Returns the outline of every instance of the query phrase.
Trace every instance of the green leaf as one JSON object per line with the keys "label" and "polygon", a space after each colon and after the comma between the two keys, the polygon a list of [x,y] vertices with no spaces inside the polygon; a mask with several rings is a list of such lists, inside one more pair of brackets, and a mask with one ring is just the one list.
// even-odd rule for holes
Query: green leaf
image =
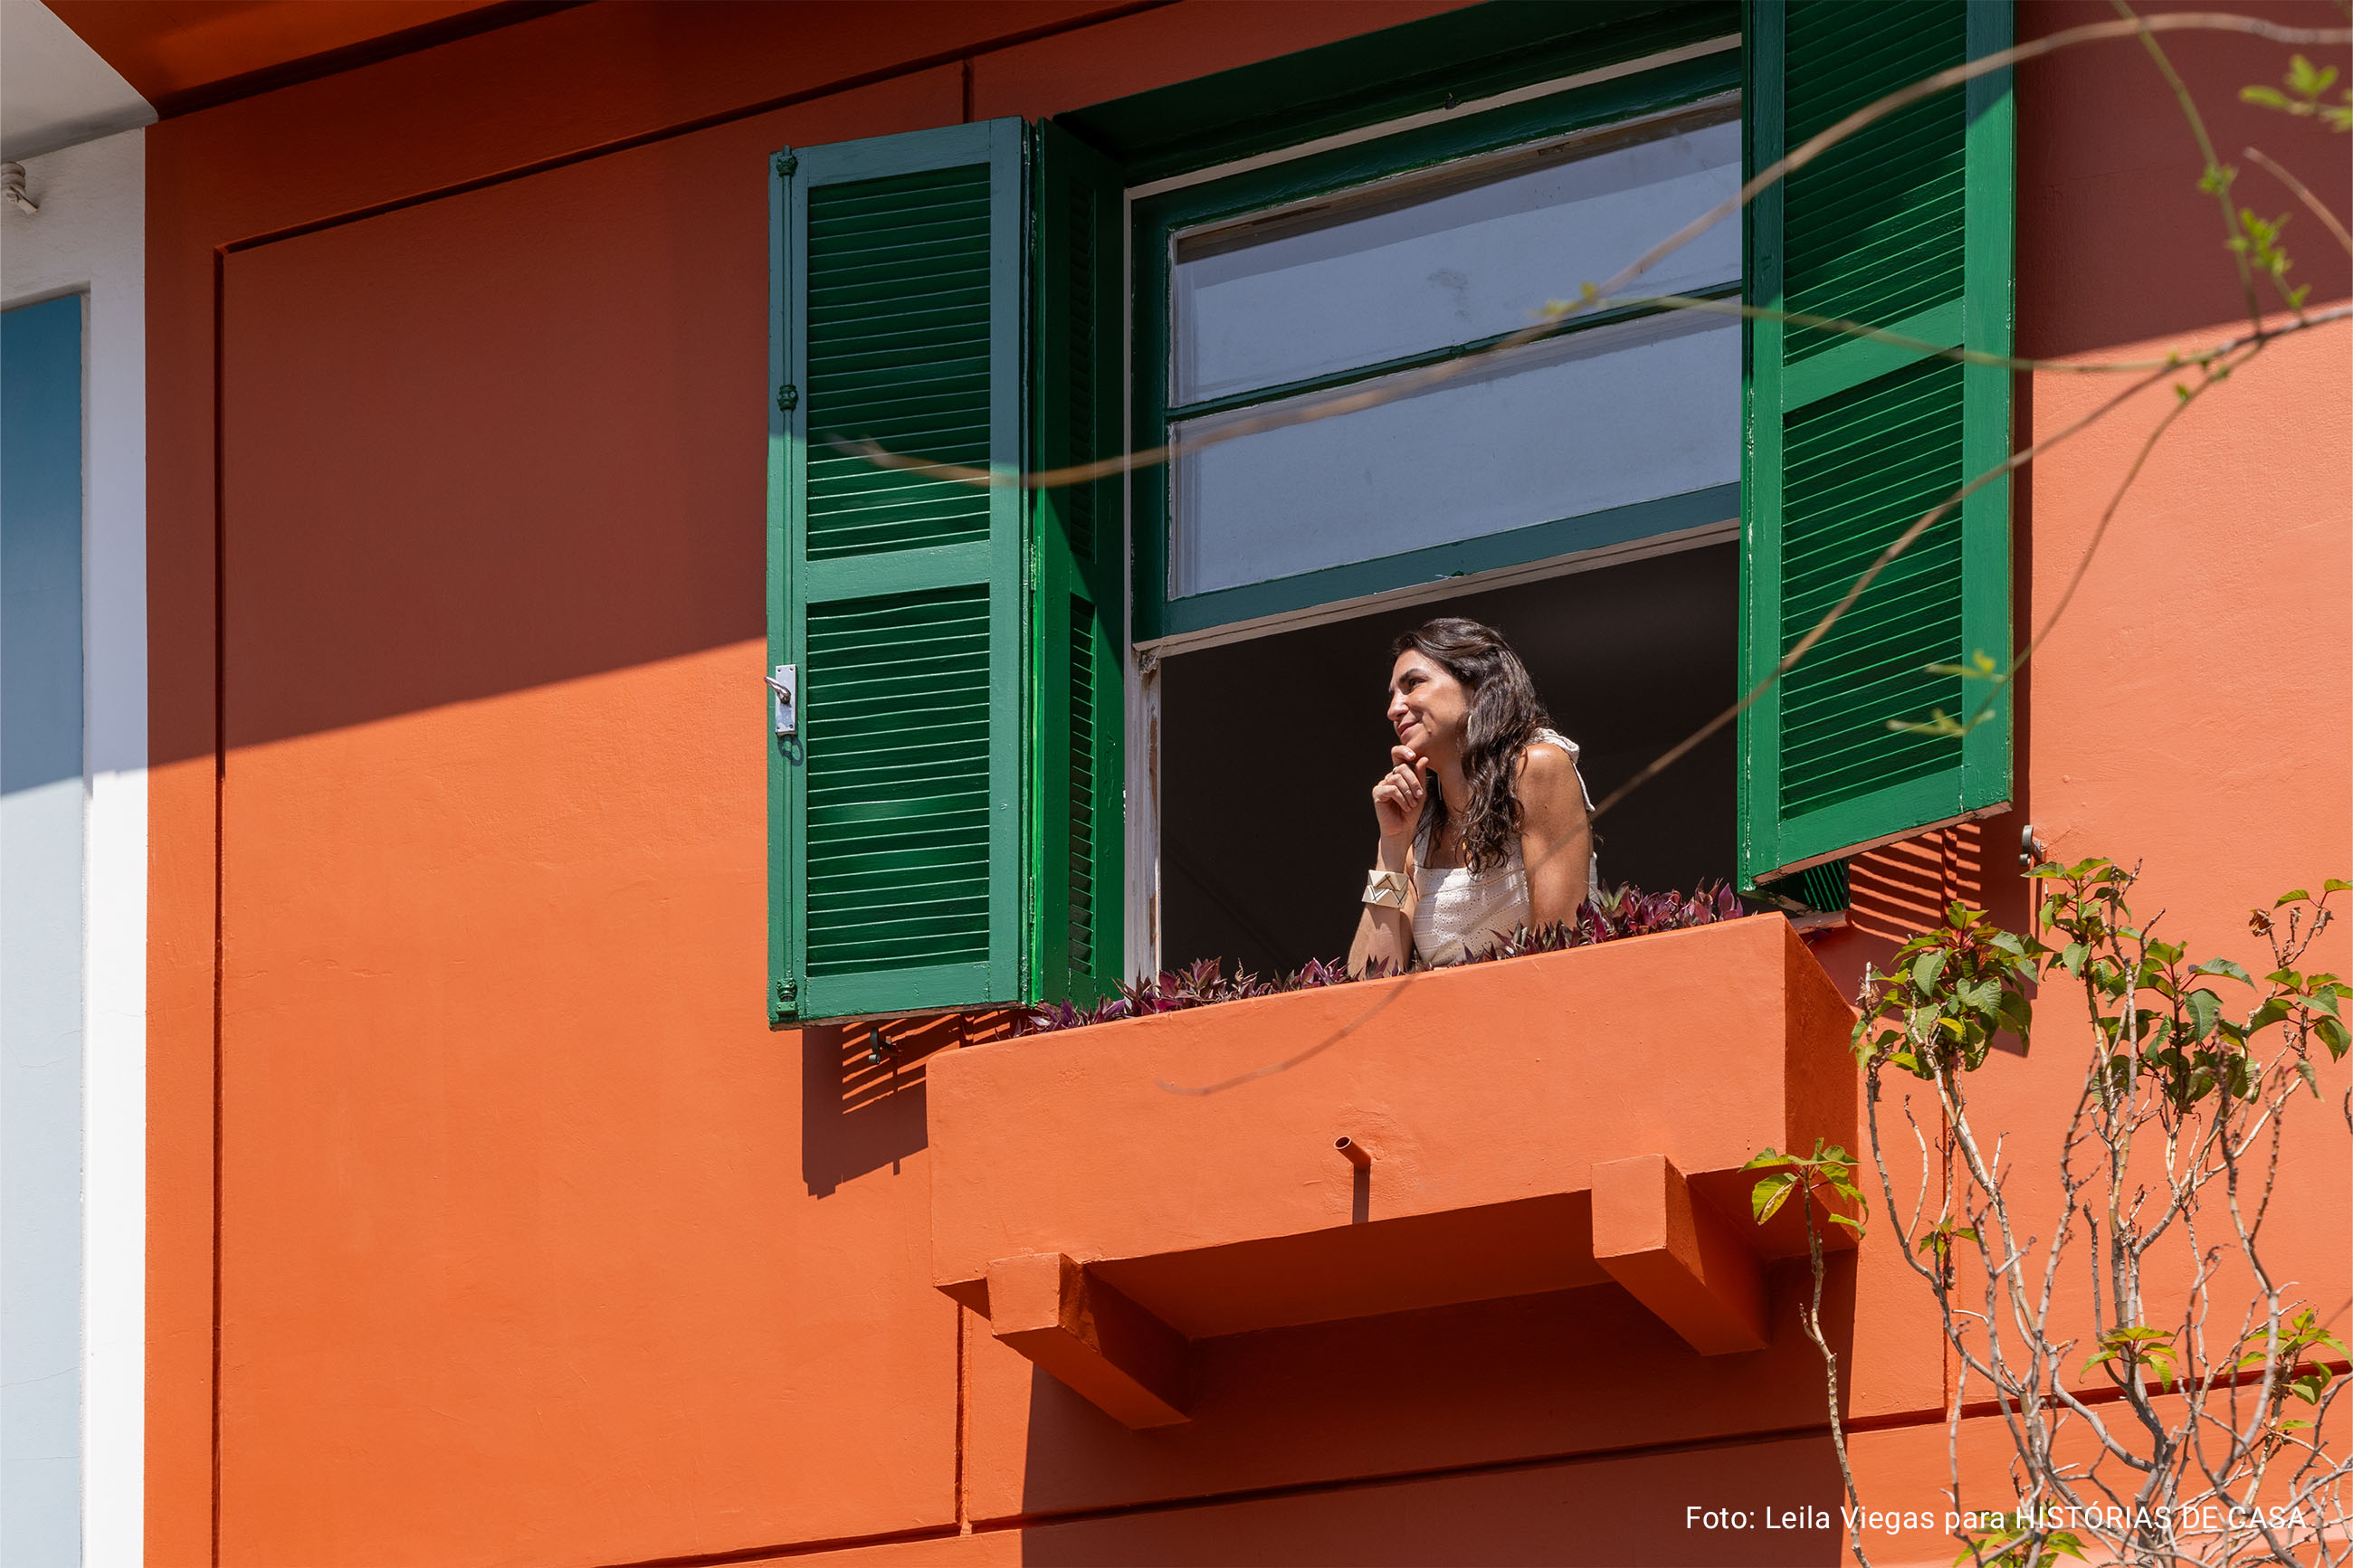
{"label": "green leaf", "polygon": [[2314,1029],[2334,1058],[2342,1058],[2353,1041],[2353,1035],[2349,1035],[2346,1026],[2338,1018],[2324,1017],[2315,1021]]}
{"label": "green leaf", "polygon": [[2306,1084],[2313,1097],[2317,1099],[2321,1096],[2316,1069],[2308,1060],[2300,1060],[2297,1065],[2299,1075]]}
{"label": "green leaf", "polygon": [[1831,1222],[1847,1228],[1859,1236],[1864,1234],[1864,1226],[1861,1222],[1845,1215],[1831,1212],[1828,1216]]}
{"label": "green leaf", "polygon": [[2323,882],[2324,892],[2345,891],[2353,890],[2353,881],[2330,877]]}
{"label": "green leaf", "polygon": [[2242,101],[2258,104],[2284,110],[2288,106],[2288,98],[2277,89],[2261,86],[2249,86],[2242,89],[2240,96]]}
{"label": "green leaf", "polygon": [[1948,951],[1938,950],[1921,959],[1913,968],[1912,978],[1916,994],[1926,998],[1933,993],[1939,978],[1951,955]]}
{"label": "green leaf", "polygon": [[2284,893],[2276,900],[2274,905],[2275,909],[2294,901],[2309,901],[2310,896],[2307,890],[2303,889],[2295,889]]}
{"label": "green leaf", "polygon": [[1752,1207],[1755,1222],[1761,1226],[1778,1212],[1799,1184],[1799,1178],[1790,1173],[1758,1181],[1752,1194]]}
{"label": "green leaf", "polygon": [[2205,961],[2193,968],[2191,973],[2221,975],[2237,980],[2251,986],[2253,983],[2253,978],[2242,965],[2228,958],[2219,957]]}
{"label": "green leaf", "polygon": [[1788,1158],[1768,1146],[1746,1163],[1740,1169],[1746,1170],[1782,1165],[1789,1163]]}
{"label": "green leaf", "polygon": [[1982,1245],[1978,1233],[1974,1226],[1953,1227],[1948,1222],[1930,1229],[1916,1244],[1917,1250],[1934,1254],[1941,1259],[1953,1241],[1964,1239]]}
{"label": "green leaf", "polygon": [[2202,987],[2189,992],[2184,1000],[2189,1014],[2194,1040],[2203,1040],[2213,1033],[2221,1018],[2221,1000],[2215,994]]}

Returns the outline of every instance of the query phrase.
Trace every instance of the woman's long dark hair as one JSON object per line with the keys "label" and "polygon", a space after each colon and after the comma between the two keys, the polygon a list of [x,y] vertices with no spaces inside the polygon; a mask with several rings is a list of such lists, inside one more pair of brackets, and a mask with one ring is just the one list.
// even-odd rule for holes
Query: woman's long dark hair
{"label": "woman's long dark hair", "polygon": [[[1461,761],[1468,788],[1467,819],[1461,835],[1464,864],[1476,872],[1504,862],[1522,830],[1523,812],[1515,790],[1518,759],[1549,718],[1521,660],[1500,634],[1485,625],[1464,618],[1442,616],[1401,636],[1392,644],[1392,658],[1417,650],[1441,667],[1465,688],[1469,701]],[[1419,830],[1423,842],[1434,849],[1449,818],[1441,792],[1433,787],[1426,795]]]}

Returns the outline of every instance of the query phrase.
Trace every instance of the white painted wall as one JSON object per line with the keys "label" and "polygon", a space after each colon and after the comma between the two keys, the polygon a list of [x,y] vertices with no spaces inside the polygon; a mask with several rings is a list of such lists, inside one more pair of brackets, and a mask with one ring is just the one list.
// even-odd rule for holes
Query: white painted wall
{"label": "white painted wall", "polygon": [[143,229],[143,132],[135,129],[24,160],[37,216],[0,202],[0,304],[15,305],[65,292],[88,292],[84,401],[85,773],[84,1089],[83,1562],[106,1568],[140,1562],[142,1538],[145,1196],[146,665]]}

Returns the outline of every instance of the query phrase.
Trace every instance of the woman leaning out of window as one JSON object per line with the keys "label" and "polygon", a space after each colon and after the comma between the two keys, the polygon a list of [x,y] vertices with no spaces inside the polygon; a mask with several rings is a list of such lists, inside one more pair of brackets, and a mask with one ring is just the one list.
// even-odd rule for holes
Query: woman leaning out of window
{"label": "woman leaning out of window", "polygon": [[1394,644],[1388,715],[1397,734],[1390,770],[1372,789],[1380,840],[1348,964],[1353,973],[1375,964],[1398,971],[1412,958],[1430,966],[1454,963],[1493,944],[1522,925],[1538,928],[1567,921],[1599,882],[1590,828],[1590,804],[1576,764],[1577,745],[1553,730],[1522,661],[1495,630],[1471,620],[1441,617],[1404,635]]}

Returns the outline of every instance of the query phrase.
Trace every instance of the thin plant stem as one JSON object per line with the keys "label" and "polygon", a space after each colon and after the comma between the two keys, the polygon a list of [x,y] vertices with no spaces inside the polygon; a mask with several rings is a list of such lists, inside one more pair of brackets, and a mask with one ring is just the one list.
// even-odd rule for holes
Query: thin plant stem
{"label": "thin plant stem", "polygon": [[2334,239],[2349,254],[2353,254],[2353,233],[2295,176],[2257,148],[2250,146],[2242,150],[2242,155],[2280,181],[2328,231]]}
{"label": "thin plant stem", "polygon": [[1871,1568],[1862,1542],[1862,1505],[1847,1447],[1841,1407],[1841,1383],[1837,1357],[1819,1326],[1827,1270],[1820,1234],[1813,1214],[1817,1194],[1813,1172],[1808,1171],[1800,1195],[1807,1234],[1810,1268],[1810,1298],[1804,1313],[1804,1328],[1824,1360],[1829,1422],[1837,1460],[1852,1514],[1850,1520],[1851,1546],[1862,1568]]}

